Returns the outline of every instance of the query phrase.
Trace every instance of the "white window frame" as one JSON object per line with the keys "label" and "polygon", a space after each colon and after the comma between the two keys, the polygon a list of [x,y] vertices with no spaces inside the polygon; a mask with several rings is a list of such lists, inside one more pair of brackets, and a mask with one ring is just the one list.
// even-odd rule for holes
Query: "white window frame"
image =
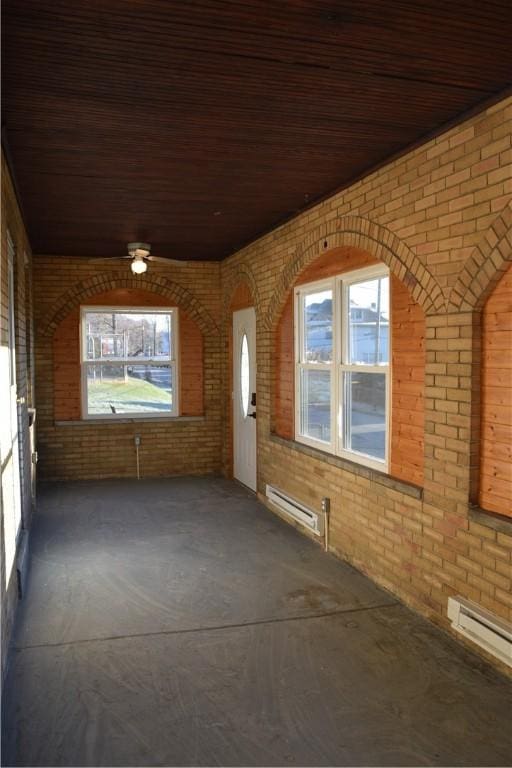
{"label": "white window frame", "polygon": [[[103,306],[94,305],[81,307],[80,320],[80,355],[81,377],[81,402],[82,420],[149,420],[167,418],[176,418],[179,414],[179,361],[180,357],[179,342],[179,313],[176,307],[163,307]],[[155,413],[141,412],[133,412],[113,414],[89,414],[88,409],[87,384],[87,370],[91,365],[105,364],[132,365],[150,365],[156,367],[167,367],[171,369],[171,378],[173,385],[172,410]],[[154,358],[121,358],[113,357],[106,360],[87,360],[87,332],[85,326],[85,319],[88,312],[135,314],[162,314],[171,316],[170,344],[173,356],[168,359]]]}
{"label": "white window frame", "polygon": [[[379,277],[390,277],[389,269],[383,265],[376,265],[340,274],[330,278],[303,284],[295,288],[295,299],[294,303],[295,317],[294,327],[295,333],[295,439],[299,442],[377,470],[388,473],[390,452],[391,396],[392,327],[391,286],[390,281],[390,296],[388,342],[388,363],[376,365],[352,364],[348,362],[349,325],[348,320],[349,305],[348,292],[350,285]],[[385,374],[385,407],[386,411],[385,426],[386,434],[384,459],[380,460],[365,454],[343,448],[343,405],[342,379],[344,371]],[[301,434],[301,370],[331,370],[331,438],[330,443]],[[327,364],[323,363],[307,363],[303,361],[304,339],[304,299],[307,295],[331,289],[333,298],[332,339],[332,362]]]}
{"label": "white window frame", "polygon": [[[308,445],[335,453],[335,435],[336,423],[333,393],[336,385],[334,380],[336,375],[336,336],[335,329],[337,324],[336,319],[335,282],[332,278],[302,285],[295,289],[295,423],[295,436],[298,441]],[[301,434],[300,430],[301,420],[301,401],[300,397],[301,385],[301,374],[302,370],[323,371],[331,371],[331,409],[330,430],[331,438],[330,442],[325,441]],[[320,293],[331,289],[332,295],[333,316],[332,323],[333,332],[332,339],[332,363],[309,363],[304,361],[303,356],[305,335],[304,328],[304,298],[312,293]]]}

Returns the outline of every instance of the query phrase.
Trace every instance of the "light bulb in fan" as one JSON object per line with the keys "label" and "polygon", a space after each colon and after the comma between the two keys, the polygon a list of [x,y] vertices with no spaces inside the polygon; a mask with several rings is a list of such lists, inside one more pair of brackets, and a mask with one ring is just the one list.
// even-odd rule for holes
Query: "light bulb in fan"
{"label": "light bulb in fan", "polygon": [[147,263],[141,258],[135,258],[131,263],[131,269],[133,273],[139,275],[145,273],[147,269]]}

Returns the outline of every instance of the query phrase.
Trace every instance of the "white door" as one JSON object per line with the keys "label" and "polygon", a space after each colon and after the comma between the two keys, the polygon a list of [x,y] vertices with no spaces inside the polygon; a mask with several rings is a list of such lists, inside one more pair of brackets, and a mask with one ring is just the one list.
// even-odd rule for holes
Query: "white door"
{"label": "white door", "polygon": [[6,585],[9,581],[15,558],[16,544],[21,525],[21,506],[17,398],[15,344],[14,279],[14,248],[11,240],[8,236],[8,280],[7,335],[8,347],[1,346],[0,375],[0,449],[4,536],[6,579]]}
{"label": "white door", "polygon": [[234,459],[233,463],[234,477],[255,492],[257,485],[257,474],[256,470],[257,456],[256,411],[256,320],[254,307],[237,311],[233,315],[233,445]]}

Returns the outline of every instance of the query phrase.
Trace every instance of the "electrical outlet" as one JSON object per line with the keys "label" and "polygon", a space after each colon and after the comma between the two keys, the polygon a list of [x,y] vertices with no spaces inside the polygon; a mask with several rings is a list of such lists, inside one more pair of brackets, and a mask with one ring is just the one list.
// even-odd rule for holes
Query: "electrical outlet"
{"label": "electrical outlet", "polygon": [[329,515],[330,511],[330,498],[327,497],[323,497],[321,503],[321,509],[323,514],[328,515]]}
{"label": "electrical outlet", "polygon": [[141,442],[141,438],[140,435],[135,435],[134,440],[136,446],[140,446]]}

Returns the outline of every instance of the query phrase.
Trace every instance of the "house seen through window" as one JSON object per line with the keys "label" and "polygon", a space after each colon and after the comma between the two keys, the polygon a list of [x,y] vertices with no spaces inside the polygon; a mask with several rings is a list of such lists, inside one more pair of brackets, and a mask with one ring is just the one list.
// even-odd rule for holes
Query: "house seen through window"
{"label": "house seen through window", "polygon": [[100,418],[121,416],[138,417],[178,415],[178,405],[176,332],[177,320],[177,309],[155,310],[83,307],[81,315],[82,349],[82,409],[84,418]]}

